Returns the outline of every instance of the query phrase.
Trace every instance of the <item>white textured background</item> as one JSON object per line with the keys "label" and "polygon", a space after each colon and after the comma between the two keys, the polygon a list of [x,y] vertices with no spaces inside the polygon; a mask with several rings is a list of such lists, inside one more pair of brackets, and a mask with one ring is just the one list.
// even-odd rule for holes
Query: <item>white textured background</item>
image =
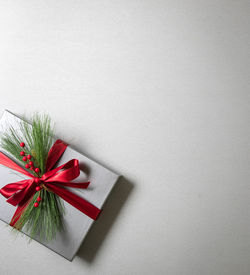
{"label": "white textured background", "polygon": [[14,239],[5,225],[0,222],[0,274],[49,275],[88,274],[109,275],[126,274],[211,275],[250,275],[250,229],[249,132],[250,44],[250,1],[209,1],[142,1],[134,0],[118,1],[50,0],[10,1],[0,0],[0,110],[8,109],[20,115],[40,111],[47,111],[57,124],[57,135],[72,143],[77,149],[126,177],[117,186],[105,207],[105,212],[92,229],[74,261],[71,263],[35,242],[27,245],[25,238]]}

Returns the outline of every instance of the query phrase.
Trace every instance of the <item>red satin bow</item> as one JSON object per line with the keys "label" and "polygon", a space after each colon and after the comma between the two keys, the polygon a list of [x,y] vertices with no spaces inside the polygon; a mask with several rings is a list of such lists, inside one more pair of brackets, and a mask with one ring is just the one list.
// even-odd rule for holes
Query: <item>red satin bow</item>
{"label": "red satin bow", "polygon": [[60,140],[57,140],[50,150],[48,155],[45,174],[41,178],[37,178],[14,162],[4,154],[0,152],[0,164],[1,164],[19,172],[31,178],[17,182],[8,184],[1,189],[0,192],[3,196],[7,198],[7,202],[18,207],[14,215],[10,224],[13,226],[19,218],[21,213],[36,191],[35,189],[37,185],[42,183],[45,187],[59,196],[73,206],[91,218],[96,220],[101,212],[102,211],[87,201],[66,189],[63,187],[79,188],[83,189],[87,188],[90,182],[75,183],[70,182],[80,175],[79,163],[77,159],[73,159],[62,165],[56,168],[52,169],[67,147],[67,144]]}

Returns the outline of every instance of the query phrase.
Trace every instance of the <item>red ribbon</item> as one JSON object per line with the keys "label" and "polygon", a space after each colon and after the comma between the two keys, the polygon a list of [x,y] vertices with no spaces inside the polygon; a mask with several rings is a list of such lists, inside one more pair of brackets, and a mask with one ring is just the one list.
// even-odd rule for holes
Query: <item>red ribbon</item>
{"label": "red ribbon", "polygon": [[75,183],[70,182],[80,175],[79,163],[77,159],[73,159],[62,165],[53,169],[52,169],[67,147],[67,144],[60,140],[57,140],[51,148],[48,155],[45,174],[40,178],[36,177],[17,164],[0,151],[0,164],[1,164],[19,172],[31,178],[8,184],[0,189],[0,193],[7,198],[7,202],[18,207],[11,221],[10,225],[14,226],[25,208],[32,198],[36,191],[36,186],[42,183],[45,187],[59,196],[73,206],[91,218],[96,220],[101,212],[102,211],[84,199],[64,188],[66,187],[86,189],[90,182]]}

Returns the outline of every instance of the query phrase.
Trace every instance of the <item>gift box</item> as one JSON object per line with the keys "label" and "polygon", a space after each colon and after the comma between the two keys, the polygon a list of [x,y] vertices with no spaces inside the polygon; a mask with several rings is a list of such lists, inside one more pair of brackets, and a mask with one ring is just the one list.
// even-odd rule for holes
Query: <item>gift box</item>
{"label": "gift box", "polygon": [[[90,183],[89,187],[85,189],[80,189],[74,188],[73,193],[101,209],[119,177],[120,176],[73,149],[69,145],[59,160],[56,166],[59,166],[67,162],[72,159],[77,159],[79,162],[80,174],[76,181],[76,182],[89,181]],[[57,232],[56,237],[50,241],[41,240],[37,235],[34,239],[67,259],[71,261],[73,259],[87,234],[94,221],[93,219],[86,215],[70,204],[63,200],[65,207],[65,215],[63,216],[64,230],[60,232]],[[5,110],[0,120],[0,134],[3,134],[10,126],[17,131],[19,130],[21,118],[6,110]],[[14,172],[9,168],[0,164],[0,188],[4,187],[6,184],[22,180],[24,176]],[[6,199],[2,196],[0,196],[0,219],[9,224],[16,210],[14,206],[6,202]],[[0,151],[7,155],[10,159],[14,159],[1,147]],[[22,232],[29,235],[23,228]],[[101,215],[105,215],[105,213],[101,213]],[[72,189],[69,186],[68,189]]]}

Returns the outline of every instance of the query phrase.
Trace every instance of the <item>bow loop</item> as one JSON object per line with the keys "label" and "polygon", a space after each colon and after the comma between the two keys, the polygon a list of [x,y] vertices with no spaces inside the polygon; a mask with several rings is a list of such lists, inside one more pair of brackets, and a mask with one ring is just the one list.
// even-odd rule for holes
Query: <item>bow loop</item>
{"label": "bow loop", "polygon": [[34,179],[27,179],[29,180],[25,180],[14,183],[11,183],[3,187],[0,191],[1,194],[9,200],[6,201],[14,206],[18,206],[17,205],[22,203],[22,201],[29,197],[34,193],[36,184],[35,183]]}
{"label": "bow loop", "polygon": [[79,163],[77,159],[72,159],[66,163],[54,169],[47,172],[42,176],[42,180],[46,181],[47,182],[68,182],[73,180],[79,176],[80,174]]}
{"label": "bow loop", "polygon": [[21,181],[20,181],[13,183],[8,184],[1,189],[0,188],[0,193],[6,198],[8,198],[15,194],[16,192],[25,188],[26,188],[29,182],[29,180],[23,180]]}

